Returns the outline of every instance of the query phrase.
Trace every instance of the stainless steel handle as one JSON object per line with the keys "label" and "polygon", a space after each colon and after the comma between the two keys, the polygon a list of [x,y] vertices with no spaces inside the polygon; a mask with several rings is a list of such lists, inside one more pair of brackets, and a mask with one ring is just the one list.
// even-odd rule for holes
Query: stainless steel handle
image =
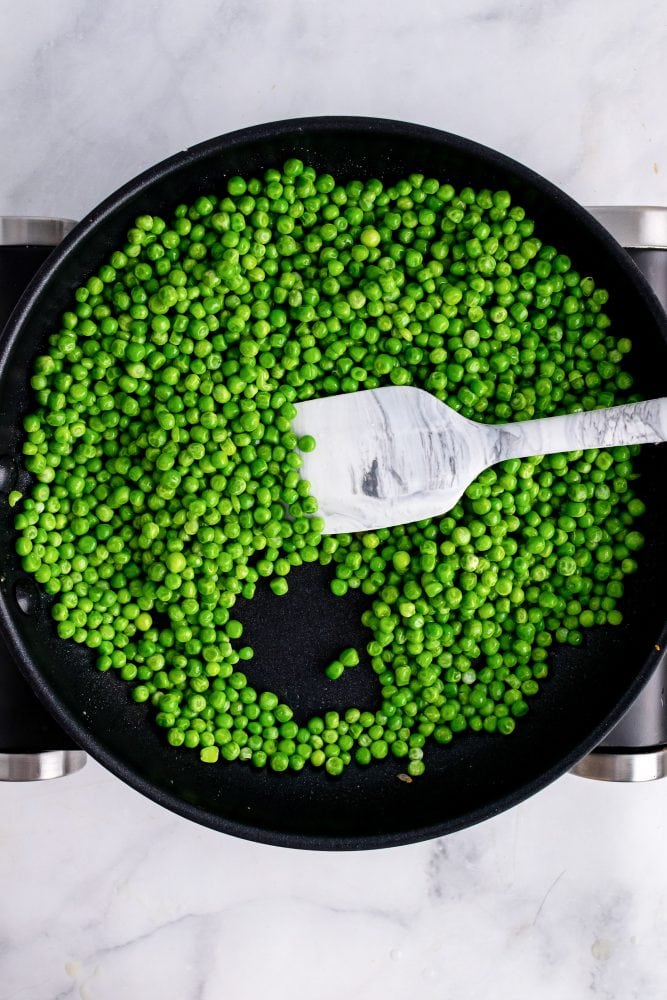
{"label": "stainless steel handle", "polygon": [[667,746],[658,749],[630,753],[595,750],[576,765],[570,772],[578,776],[599,780],[621,782],[640,782],[654,780],[667,776]]}
{"label": "stainless steel handle", "polygon": [[73,229],[76,224],[74,220],[40,217],[6,216],[0,216],[0,246],[56,246]]}
{"label": "stainless steel handle", "polygon": [[[608,781],[633,782],[655,780],[667,776],[667,720],[665,704],[665,691],[667,687],[667,660],[663,659],[631,707],[598,748],[580,761],[571,771],[579,776]],[[627,250],[667,251],[667,207],[645,206],[600,206],[587,209]],[[654,285],[654,289],[665,305],[664,284],[659,288]]]}
{"label": "stainless steel handle", "polygon": [[[0,781],[14,781],[21,782],[57,778],[76,772],[83,767],[87,759],[85,752],[79,749],[54,749],[40,752],[0,752]],[[0,247],[28,247],[32,246],[55,247],[76,224],[73,220],[36,217],[0,216]]]}
{"label": "stainless steel handle", "polygon": [[22,782],[55,778],[65,776],[79,770],[85,765],[87,757],[84,751],[75,749],[73,750],[54,750],[37,753],[0,753],[0,781],[9,781]]}
{"label": "stainless steel handle", "polygon": [[625,249],[667,249],[667,207],[655,206],[592,206],[586,210],[598,220]]}

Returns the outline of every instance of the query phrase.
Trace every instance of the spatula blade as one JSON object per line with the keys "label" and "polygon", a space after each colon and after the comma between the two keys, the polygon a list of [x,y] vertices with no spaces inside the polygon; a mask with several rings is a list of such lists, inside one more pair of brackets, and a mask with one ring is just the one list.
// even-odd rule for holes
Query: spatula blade
{"label": "spatula blade", "polygon": [[307,401],[298,404],[293,429],[298,436],[313,435],[317,445],[314,451],[302,454],[304,464],[301,473],[311,484],[327,534],[364,531],[417,521],[440,514],[454,506],[471,479],[484,465],[481,448],[476,446],[475,425],[447,408],[428,392],[409,386],[393,386]]}

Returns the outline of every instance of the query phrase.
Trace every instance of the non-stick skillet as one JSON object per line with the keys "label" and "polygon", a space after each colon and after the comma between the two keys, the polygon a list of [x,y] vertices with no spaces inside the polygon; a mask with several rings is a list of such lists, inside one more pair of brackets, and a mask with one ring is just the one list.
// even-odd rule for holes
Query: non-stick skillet
{"label": "non-stick skillet", "polygon": [[[130,701],[127,684],[93,668],[89,651],[57,639],[46,599],[16,600],[25,580],[14,547],[13,517],[5,500],[0,503],[0,545],[4,554],[0,586],[0,623],[16,661],[48,708],[77,743],[118,776],[159,803],[199,823],[248,839],[299,848],[348,849],[388,847],[438,836],[472,824],[512,806],[552,781],[598,744],[631,703],[656,664],[656,649],[667,637],[665,586],[667,542],[663,511],[667,485],[667,450],[661,445],[641,454],[639,491],[648,506],[642,527],[650,542],[641,555],[639,572],[628,580],[622,627],[587,630],[582,647],[555,651],[550,676],[513,737],[464,735],[447,747],[428,750],[426,775],[408,784],[397,779],[399,767],[389,759],[366,770],[353,766],[339,779],[314,771],[282,775],[238,765],[205,766],[196,755],[169,747],[149,718],[149,709]],[[539,237],[571,255],[577,268],[610,290],[613,327],[634,339],[630,363],[639,390],[647,397],[667,394],[667,317],[631,259],[585,210],[540,176],[498,153],[461,138],[416,125],[362,118],[311,118],[268,124],[223,136],[177,154],[131,181],[85,217],[48,259],[21,298],[0,342],[0,458],[20,454],[21,418],[28,408],[31,364],[70,301],[73,289],[100,266],[141,212],[165,213],[203,193],[221,192],[230,174],[256,175],[294,155],[341,179],[375,176],[390,182],[414,170],[462,185],[507,188],[536,222]],[[293,574],[289,595],[278,599],[268,590],[239,611],[257,655],[250,673],[253,680],[280,692],[302,714],[354,704],[375,705],[378,695],[370,667],[330,686],[320,668],[345,645],[366,644],[359,620],[364,598],[336,599],[330,594],[326,569],[306,565]]]}

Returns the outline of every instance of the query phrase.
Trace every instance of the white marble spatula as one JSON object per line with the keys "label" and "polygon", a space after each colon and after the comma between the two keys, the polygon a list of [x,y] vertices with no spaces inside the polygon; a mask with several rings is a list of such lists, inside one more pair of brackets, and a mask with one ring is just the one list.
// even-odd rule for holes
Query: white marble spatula
{"label": "white marble spatula", "polygon": [[442,514],[452,508],[475,477],[488,467],[506,459],[592,448],[663,442],[667,440],[667,397],[604,409],[500,425],[483,424],[468,420],[424,390],[407,386],[392,386],[298,403],[293,427],[297,436],[312,435],[316,441],[316,450],[303,454],[302,476],[311,482],[327,534],[362,531],[408,523]]}

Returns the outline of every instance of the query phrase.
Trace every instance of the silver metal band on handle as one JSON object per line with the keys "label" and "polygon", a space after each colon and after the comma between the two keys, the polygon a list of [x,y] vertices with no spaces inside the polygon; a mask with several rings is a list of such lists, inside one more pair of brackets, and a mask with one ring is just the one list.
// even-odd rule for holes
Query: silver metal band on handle
{"label": "silver metal band on handle", "polygon": [[621,782],[641,782],[655,780],[667,776],[667,746],[656,749],[639,752],[632,752],[595,750],[573,767],[571,773],[578,776],[597,780]]}
{"label": "silver metal band on handle", "polygon": [[54,750],[35,753],[0,753],[0,781],[21,782],[50,779],[64,776],[74,773],[83,767],[87,759],[86,753],[78,749],[71,750]]}
{"label": "silver metal band on handle", "polygon": [[586,209],[600,224],[604,226],[621,245],[628,249],[658,249],[667,250],[667,207],[655,206],[594,206]]}
{"label": "silver metal band on handle", "polygon": [[0,246],[56,246],[76,225],[75,221],[66,219],[39,217],[7,216],[0,216]]}

